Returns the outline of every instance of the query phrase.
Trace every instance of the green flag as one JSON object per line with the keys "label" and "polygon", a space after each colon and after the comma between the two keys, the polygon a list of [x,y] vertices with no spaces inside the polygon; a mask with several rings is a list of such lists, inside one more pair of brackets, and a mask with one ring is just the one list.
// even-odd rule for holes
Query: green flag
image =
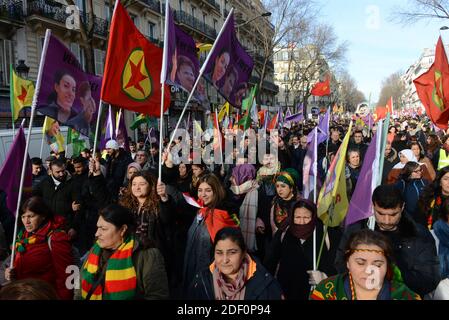
{"label": "green flag", "polygon": [[140,114],[138,117],[137,116],[131,125],[130,128],[132,130],[136,130],[141,124],[148,123],[149,125],[150,121],[150,117],[144,114]]}
{"label": "green flag", "polygon": [[242,110],[245,111],[249,109],[253,104],[253,100],[255,99],[257,90],[257,85],[256,85],[252,87],[249,96],[242,100]]}
{"label": "green flag", "polygon": [[72,144],[73,155],[75,156],[79,156],[81,152],[85,147],[85,142],[84,140],[80,138],[80,133],[72,128],[68,128],[67,135],[67,144]]}

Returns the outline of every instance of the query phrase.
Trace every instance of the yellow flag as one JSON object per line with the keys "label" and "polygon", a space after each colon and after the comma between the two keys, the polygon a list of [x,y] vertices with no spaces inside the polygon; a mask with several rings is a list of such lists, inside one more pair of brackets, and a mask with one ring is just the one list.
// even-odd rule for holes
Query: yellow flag
{"label": "yellow flag", "polygon": [[203,133],[203,131],[200,124],[197,122],[199,121],[193,120],[194,125],[197,131],[201,133]]}
{"label": "yellow flag", "polygon": [[212,47],[212,44],[202,43],[196,43],[196,46],[198,50],[198,57],[201,53],[210,51]]}
{"label": "yellow flag", "polygon": [[45,117],[43,128],[43,134],[46,141],[49,145],[52,151],[59,153],[64,151],[64,142],[65,144],[64,138],[60,131],[59,122],[49,117]]}
{"label": "yellow flag", "polygon": [[229,102],[226,101],[223,105],[218,114],[218,120],[220,123],[223,119],[225,115],[229,115],[229,111],[230,107]]}
{"label": "yellow flag", "polygon": [[349,206],[346,189],[345,164],[346,155],[352,126],[352,121],[347,133],[328,171],[318,199],[318,216],[323,222],[325,224],[331,227],[339,226],[345,217]]}
{"label": "yellow flag", "polygon": [[16,121],[19,115],[20,110],[25,107],[31,106],[34,93],[34,85],[32,81],[21,78],[17,76],[11,64],[10,69],[10,92],[11,110],[13,121]]}

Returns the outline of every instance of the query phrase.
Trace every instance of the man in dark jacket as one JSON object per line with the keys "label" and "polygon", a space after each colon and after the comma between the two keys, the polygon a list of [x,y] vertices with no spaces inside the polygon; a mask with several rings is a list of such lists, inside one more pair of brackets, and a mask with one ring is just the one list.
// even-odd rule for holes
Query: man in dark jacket
{"label": "man in dark jacket", "polygon": [[[433,237],[427,229],[415,223],[403,213],[404,207],[404,201],[399,190],[391,185],[381,185],[375,189],[372,196],[372,200],[374,209],[375,225],[375,230],[379,231],[390,239],[393,249],[395,263],[401,272],[402,278],[404,282],[410,289],[423,296],[435,290],[441,278],[439,260],[436,250],[435,242]],[[363,228],[367,228],[366,220],[364,221],[355,223],[347,227],[345,231],[337,253],[336,262],[336,267],[339,273],[346,272],[345,254],[344,249],[347,241],[352,233]]]}
{"label": "man in dark jacket", "polygon": [[120,188],[122,185],[127,171],[127,167],[132,161],[131,156],[122,149],[120,149],[118,143],[114,140],[109,140],[106,144],[105,148],[107,152],[106,173],[106,181],[107,187],[112,196],[114,200],[117,200]]}
{"label": "man in dark jacket", "polygon": [[74,239],[79,229],[79,217],[78,212],[80,209],[80,191],[67,171],[65,161],[57,159],[50,162],[50,171],[51,175],[46,178],[33,189],[33,195],[41,196],[45,202],[52,210],[55,214],[65,217],[66,221],[66,228],[71,239]]}
{"label": "man in dark jacket", "polygon": [[43,167],[43,163],[41,158],[35,157],[31,159],[32,167],[32,187],[34,187],[40,183],[43,179],[48,176],[46,171]]}
{"label": "man in dark jacket", "polygon": [[393,168],[399,161],[398,153],[392,146],[388,141],[385,148],[385,153],[383,170],[382,177],[382,184],[386,184],[389,172],[393,169]]}
{"label": "man in dark jacket", "polygon": [[[341,144],[340,135],[340,131],[336,128],[331,128],[330,131],[330,138],[318,145],[318,159],[322,159],[328,155],[329,153],[333,153],[335,154],[338,150]],[[327,150],[327,155],[326,152],[326,148]]]}

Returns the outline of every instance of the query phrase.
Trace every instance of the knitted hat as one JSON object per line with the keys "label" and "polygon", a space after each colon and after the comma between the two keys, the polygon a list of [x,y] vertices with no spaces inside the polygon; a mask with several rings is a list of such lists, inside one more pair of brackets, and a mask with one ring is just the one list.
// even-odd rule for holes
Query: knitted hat
{"label": "knitted hat", "polygon": [[106,144],[105,149],[111,149],[118,150],[119,148],[119,146],[116,140],[109,140]]}
{"label": "knitted hat", "polygon": [[280,181],[290,186],[291,187],[295,187],[299,179],[299,174],[296,169],[291,168],[288,168],[283,171],[279,172],[279,173],[276,178],[276,182]]}

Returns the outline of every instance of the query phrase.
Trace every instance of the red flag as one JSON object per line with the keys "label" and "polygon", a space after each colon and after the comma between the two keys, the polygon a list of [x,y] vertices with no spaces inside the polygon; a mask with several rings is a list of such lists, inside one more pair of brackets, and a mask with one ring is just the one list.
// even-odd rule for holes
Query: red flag
{"label": "red flag", "polygon": [[414,83],[419,97],[426,110],[427,114],[434,124],[441,129],[445,130],[448,128],[449,112],[449,94],[446,92],[449,91],[449,67],[444,47],[440,36],[437,43],[434,62],[427,72],[414,80]]}
{"label": "red flag", "polygon": [[391,96],[390,98],[387,102],[386,108],[388,113],[389,112],[392,116],[393,114],[393,99]]}
{"label": "red flag", "polygon": [[[162,64],[162,49],[157,47],[147,40],[145,36],[141,34],[134,24],[123,6],[118,2],[111,23],[107,54],[101,93],[101,97],[103,101],[137,112],[158,117],[160,116],[161,86],[160,79]],[[164,112],[170,104],[170,91],[167,85],[165,91]]]}
{"label": "red flag", "polygon": [[319,82],[315,84],[311,91],[311,94],[315,96],[325,96],[330,95],[331,91],[330,90],[330,79],[328,76],[324,82]]}
{"label": "red flag", "polygon": [[386,116],[388,112],[387,107],[379,106],[377,107],[376,108],[376,112],[374,113],[376,122],[382,119],[386,118]]}
{"label": "red flag", "polygon": [[258,112],[260,126],[258,127],[260,127],[264,124],[265,120],[265,114],[266,110],[262,110]]}

